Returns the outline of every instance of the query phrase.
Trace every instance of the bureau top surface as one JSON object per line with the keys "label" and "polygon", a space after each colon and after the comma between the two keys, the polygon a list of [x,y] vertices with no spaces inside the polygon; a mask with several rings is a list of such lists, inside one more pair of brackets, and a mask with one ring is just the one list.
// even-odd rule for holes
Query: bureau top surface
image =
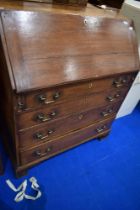
{"label": "bureau top surface", "polygon": [[131,23],[120,20],[109,18],[84,16],[65,14],[58,14],[37,12],[17,11],[3,11],[1,14],[1,35],[2,43],[8,66],[9,73],[13,89],[15,89],[17,93],[55,86],[57,85],[70,83],[91,78],[98,78],[116,74],[129,72],[137,70],[139,67],[137,50],[134,30],[130,27]]}

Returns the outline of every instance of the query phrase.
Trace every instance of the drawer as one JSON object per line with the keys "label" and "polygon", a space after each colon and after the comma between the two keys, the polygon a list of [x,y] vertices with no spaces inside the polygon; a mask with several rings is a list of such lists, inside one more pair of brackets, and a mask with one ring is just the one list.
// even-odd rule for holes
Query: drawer
{"label": "drawer", "polygon": [[115,102],[118,102],[120,100],[124,100],[125,97],[128,92],[129,89],[127,88],[125,88],[121,90],[116,90],[110,91],[110,90],[103,93],[97,94],[91,94],[86,97],[86,107],[88,108],[93,107],[97,107],[101,105],[107,105],[111,104]]}
{"label": "drawer", "polygon": [[17,117],[18,129],[20,130],[41,124],[43,124],[46,122],[50,122],[60,118],[61,117],[65,117],[74,113],[79,113],[79,109],[80,110],[84,111],[89,109],[96,108],[106,105],[109,105],[115,102],[122,100],[128,91],[127,87],[126,89],[110,91],[106,92],[102,92],[88,95],[89,96],[85,97],[78,98],[74,100],[65,102],[66,103],[55,105],[51,105],[48,107],[43,108],[35,111],[18,114]]}
{"label": "drawer", "polygon": [[94,123],[94,121],[101,120],[102,120],[108,117],[115,115],[119,108],[121,104],[121,101],[118,103],[103,107],[96,109],[88,110],[88,111],[75,114],[66,118],[63,118],[59,120],[55,120],[54,123],[50,122],[42,126],[42,125],[37,127],[25,130],[21,132],[19,132],[19,146],[21,147],[25,147],[34,146],[44,142],[50,141],[59,136],[64,135],[69,132],[72,131],[82,128]]}
{"label": "drawer", "polygon": [[71,148],[88,140],[101,135],[105,132],[109,130],[113,120],[112,118],[103,121],[97,124],[94,124],[87,127],[71,133],[62,137],[56,139],[56,140],[49,142],[45,143],[41,145],[28,150],[21,150],[20,153],[21,163],[22,165],[30,163],[37,162],[41,161],[41,160],[49,158],[49,157],[68,149],[69,148]]}
{"label": "drawer", "polygon": [[58,87],[40,91],[27,94],[20,95],[17,99],[18,108],[16,109],[20,112],[21,111],[25,111],[30,110],[37,107],[47,106],[50,104],[58,104],[68,100],[72,98],[73,99],[78,98],[76,97],[81,96],[102,91],[109,89],[119,89],[123,87],[130,86],[134,78],[134,72],[133,74],[129,74],[115,77],[111,78],[107,78],[98,80],[92,80],[85,82],[75,84],[71,85],[60,86]]}

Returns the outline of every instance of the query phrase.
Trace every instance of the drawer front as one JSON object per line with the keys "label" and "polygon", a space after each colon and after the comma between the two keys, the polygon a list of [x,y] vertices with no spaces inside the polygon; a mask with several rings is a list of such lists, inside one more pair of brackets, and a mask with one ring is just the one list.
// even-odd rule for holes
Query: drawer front
{"label": "drawer front", "polygon": [[129,74],[115,77],[97,80],[90,80],[90,81],[77,84],[73,85],[67,85],[50,89],[40,91],[36,93],[29,94],[23,95],[17,98],[18,110],[19,111],[30,110],[34,108],[39,107],[46,106],[50,104],[58,104],[68,100],[77,98],[79,96],[85,95],[102,91],[109,89],[119,89],[123,87],[130,86],[134,78],[134,72],[133,74]]}
{"label": "drawer front", "polygon": [[101,120],[102,120],[108,117],[115,115],[119,108],[121,104],[121,101],[118,103],[103,107],[96,109],[88,110],[88,111],[75,114],[66,118],[63,118],[59,120],[55,120],[52,124],[52,122],[46,124],[42,126],[42,125],[37,127],[25,130],[26,131],[19,132],[19,143],[20,147],[26,147],[35,146],[41,143],[49,141],[62,135],[64,135],[69,132],[72,131],[82,128],[94,123],[94,121]]}
{"label": "drawer front", "polygon": [[74,112],[78,112],[78,111],[83,109],[81,108],[85,106],[85,100],[82,98],[76,101],[70,101],[63,104],[57,105],[50,105],[49,107],[40,109],[36,111],[23,113],[24,114],[19,114],[17,117],[17,122],[20,130],[21,129],[28,128],[32,126],[43,124],[49,122],[53,122],[61,117],[66,116],[64,115],[70,114]]}
{"label": "drawer front", "polygon": [[103,93],[97,94],[91,94],[87,97],[86,98],[86,106],[87,108],[92,107],[97,107],[101,105],[107,105],[111,104],[115,102],[118,102],[120,100],[124,100],[125,97],[128,92],[129,89],[127,88],[125,88],[121,90],[110,91],[110,90]]}
{"label": "drawer front", "polygon": [[19,114],[17,116],[18,129],[21,130],[27,128],[29,128],[36,125],[43,124],[46,122],[52,122],[57,119],[61,117],[65,117],[74,113],[79,113],[79,110],[85,111],[86,110],[112,104],[113,103],[122,100],[128,91],[127,87],[126,89],[98,93],[96,94],[91,94],[86,97],[78,98],[74,100],[65,102],[66,103],[55,105],[50,105],[49,107],[40,109],[36,111]]}
{"label": "drawer front", "polygon": [[109,119],[101,122],[100,123],[91,125],[83,129],[73,132],[68,135],[66,135],[55,140],[47,143],[42,144],[41,146],[35,147],[31,149],[27,150],[21,150],[20,154],[21,162],[22,165],[27,164],[34,161],[38,162],[44,159],[46,159],[58,153],[67,149],[75,146],[79,144],[95,137],[99,136],[105,132],[109,130],[112,123],[113,119]]}

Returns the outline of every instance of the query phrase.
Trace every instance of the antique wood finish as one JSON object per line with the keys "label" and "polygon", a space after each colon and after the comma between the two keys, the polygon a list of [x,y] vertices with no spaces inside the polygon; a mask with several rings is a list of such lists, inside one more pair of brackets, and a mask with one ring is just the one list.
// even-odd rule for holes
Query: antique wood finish
{"label": "antique wood finish", "polygon": [[25,174],[26,170],[33,165],[54,155],[94,138],[101,138],[109,133],[113,121],[119,108],[123,101],[139,69],[138,53],[136,47],[135,34],[132,23],[121,20],[106,18],[63,14],[17,11],[1,11],[0,38],[0,77],[2,104],[1,108],[4,120],[11,136],[5,141],[9,147],[15,170],[17,176]]}
{"label": "antique wood finish", "polygon": [[[51,156],[55,153],[56,154],[66,149],[74,146],[86,141],[87,140],[94,138],[94,136],[102,135],[103,133],[108,131],[109,130],[113,120],[114,120],[114,118],[112,119],[107,119],[98,123],[94,124],[84,128],[77,131],[71,132],[70,134],[66,135],[47,143],[41,144],[41,146],[34,147],[25,151],[23,150],[22,149],[20,154],[21,158],[21,162],[23,165],[33,161],[37,160],[41,158],[45,159],[48,157],[46,156]],[[81,137],[82,135],[82,139]]]}
{"label": "antique wood finish", "polygon": [[50,12],[54,14],[74,14],[85,16],[99,16],[112,18],[111,17],[118,19],[128,19],[128,18],[119,13],[114,10],[110,13],[110,11],[108,10],[104,11],[104,10],[94,6],[93,5],[88,3],[86,7],[63,5],[56,5],[45,3],[27,2],[12,0],[1,0],[0,3],[0,9],[6,10],[10,9],[15,10],[34,11]]}
{"label": "antique wood finish", "polygon": [[46,124],[36,127],[36,126],[31,129],[26,129],[23,131],[19,131],[19,138],[20,144],[19,142],[20,147],[27,147],[37,145],[41,143],[50,141],[51,140],[55,137],[60,136],[69,132],[75,130],[85,127],[99,120],[103,120],[107,118],[115,115],[122,102],[123,101],[119,101],[118,103],[98,108],[97,108],[83,112],[82,112],[70,115],[72,116],[62,118],[59,120],[55,120],[52,122],[44,123]]}
{"label": "antique wood finish", "polygon": [[[1,13],[1,18],[4,29],[9,54],[9,58],[12,66],[12,72],[15,83],[15,91],[18,93],[50,87],[58,85],[80,81],[93,78],[95,79],[121,73],[126,73],[137,70],[138,66],[138,60],[134,56],[135,52],[133,38],[134,30],[129,30],[128,24],[130,27],[131,25],[130,21],[126,26],[123,21],[106,18],[96,17],[84,17],[76,15],[63,15],[48,13],[39,13],[37,16],[35,12],[16,11],[6,11]],[[12,27],[15,30],[11,30]]]}
{"label": "antique wood finish", "polygon": [[135,77],[135,72],[133,77],[132,74],[128,74],[114,77],[96,80],[92,80],[85,82],[72,85],[59,86],[54,88],[48,89],[44,89],[37,92],[36,91],[31,93],[21,94],[20,95],[17,100],[19,105],[17,111],[17,112],[21,112],[31,110],[38,107],[42,107],[42,105],[57,104],[64,102],[70,99],[74,99],[80,96],[80,97],[86,95],[103,91],[107,89],[114,89],[118,90],[122,87],[127,87],[129,88]]}
{"label": "antique wood finish", "polygon": [[39,125],[45,122],[52,122],[56,119],[58,119],[65,116],[70,115],[73,113],[77,113],[80,110],[87,110],[87,109],[99,107],[103,105],[107,105],[117,101],[122,100],[128,91],[128,88],[121,90],[109,91],[93,94],[91,94],[88,96],[77,98],[77,100],[68,100],[67,102],[60,104],[54,105],[44,106],[40,109],[37,109],[37,110],[24,113],[21,114],[21,113],[17,115],[17,125],[19,130],[20,130],[37,125]]}

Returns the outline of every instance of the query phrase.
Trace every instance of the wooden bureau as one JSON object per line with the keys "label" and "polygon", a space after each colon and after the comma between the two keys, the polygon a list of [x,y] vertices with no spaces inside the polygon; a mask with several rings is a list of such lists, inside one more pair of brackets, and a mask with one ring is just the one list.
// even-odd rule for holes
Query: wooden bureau
{"label": "wooden bureau", "polygon": [[0,32],[1,36],[0,45],[0,63],[1,105],[1,110],[3,114],[3,122],[5,122],[11,137],[4,141],[11,157],[17,177],[23,175],[28,168],[59,153],[89,140],[96,138],[102,138],[108,134],[117,112],[130,88],[133,81],[139,69],[139,62],[134,28],[131,22],[111,18],[83,16],[68,14],[59,14],[36,12],[14,11],[1,11],[1,17]]}

